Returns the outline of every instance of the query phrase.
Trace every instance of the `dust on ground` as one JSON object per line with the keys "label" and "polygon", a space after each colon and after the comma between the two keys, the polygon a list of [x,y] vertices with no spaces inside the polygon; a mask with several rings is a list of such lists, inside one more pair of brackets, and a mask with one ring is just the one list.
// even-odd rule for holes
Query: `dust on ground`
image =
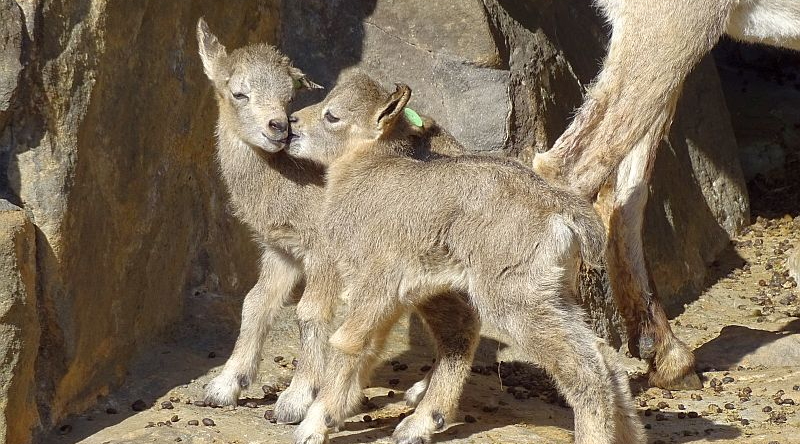
{"label": "dust on ground", "polygon": [[[637,410],[647,427],[648,443],[800,443],[800,292],[786,271],[786,256],[800,246],[800,218],[761,218],[733,241],[729,250],[710,267],[708,288],[671,323],[677,335],[695,349],[704,389],[689,391],[665,391],[644,386],[642,362],[619,355],[630,371]],[[206,327],[214,322],[212,318],[188,320],[168,342],[152,346],[137,359],[124,386],[98,402],[92,410],[67,419],[41,440],[47,443],[290,443],[294,426],[274,424],[267,420],[276,396],[291,378],[294,358],[298,357],[297,340],[291,309],[287,309],[266,345],[258,381],[244,393],[238,408],[215,408],[203,406],[203,386],[221,370],[234,339]],[[456,420],[434,438],[437,443],[572,443],[573,416],[542,373],[534,367],[519,363],[476,362],[467,384]],[[408,338],[408,320],[396,326],[371,386],[364,391],[369,400],[363,411],[348,420],[344,430],[331,435],[331,444],[347,444],[369,442],[390,443],[393,427],[411,411],[402,401],[402,390],[423,377],[433,357],[430,348]]]}

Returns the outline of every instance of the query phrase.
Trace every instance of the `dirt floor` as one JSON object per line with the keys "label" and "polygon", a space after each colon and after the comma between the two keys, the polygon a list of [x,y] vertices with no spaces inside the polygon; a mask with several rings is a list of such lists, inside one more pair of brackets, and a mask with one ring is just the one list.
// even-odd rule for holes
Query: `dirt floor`
{"label": "dirt floor", "polygon": [[[620,355],[631,373],[636,405],[646,425],[649,443],[800,443],[800,292],[785,270],[786,255],[800,246],[800,219],[787,218],[760,219],[745,231],[710,269],[708,289],[671,322],[677,335],[696,350],[704,386],[703,390],[670,392],[643,388],[643,363]],[[264,417],[270,413],[276,394],[291,379],[297,334],[288,308],[266,347],[258,384],[251,386],[238,408],[214,408],[202,406],[203,385],[220,370],[234,341],[229,335],[217,334],[209,315],[195,314],[168,343],[156,345],[142,355],[130,372],[128,385],[99,400],[96,408],[67,420],[43,439],[48,443],[136,443],[159,442],[207,443],[290,443],[293,426],[272,424]],[[477,361],[463,397],[458,420],[434,438],[438,443],[572,443],[573,414],[553,391],[546,377],[527,364],[497,364]],[[432,361],[429,346],[409,338],[407,320],[396,328],[371,387],[365,390],[370,402],[364,411],[349,419],[344,430],[332,435],[331,443],[388,442],[400,415],[409,412],[402,402],[402,390],[423,377],[423,367]],[[498,345],[490,338],[485,339],[483,349]]]}

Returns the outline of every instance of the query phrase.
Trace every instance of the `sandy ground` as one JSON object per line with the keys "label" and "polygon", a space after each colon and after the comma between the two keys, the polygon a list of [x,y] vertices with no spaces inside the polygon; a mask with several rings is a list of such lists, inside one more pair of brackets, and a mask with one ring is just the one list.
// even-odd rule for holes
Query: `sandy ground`
{"label": "sandy ground", "polygon": [[[703,390],[666,392],[643,386],[643,363],[619,354],[630,370],[637,408],[646,426],[649,443],[800,443],[800,304],[797,287],[784,274],[787,254],[800,246],[800,221],[787,218],[755,222],[711,267],[708,288],[671,321],[677,335],[695,349],[704,385]],[[163,442],[206,443],[290,443],[293,426],[272,424],[264,418],[274,403],[274,391],[283,388],[292,376],[292,359],[298,356],[296,329],[292,321],[290,308],[266,345],[258,382],[250,387],[238,408],[212,408],[193,404],[202,398],[203,385],[221,369],[234,340],[213,328],[213,319],[196,316],[179,327],[167,343],[154,345],[141,355],[131,370],[127,385],[99,400],[94,409],[68,419],[42,439],[48,443],[134,443]],[[493,362],[477,362],[466,387],[457,421],[435,437],[436,443],[572,443],[573,415],[553,393],[546,378],[528,364],[503,365],[498,368]],[[421,340],[409,339],[407,320],[396,327],[372,385],[365,392],[372,404],[348,420],[345,430],[331,435],[331,443],[346,444],[365,442],[388,443],[399,416],[410,411],[402,402],[402,390],[423,377],[422,366],[431,362],[430,348]],[[406,370],[393,371],[392,360],[408,365]],[[487,337],[482,348],[496,347],[498,343]],[[137,412],[131,407],[138,399],[142,401]],[[211,419],[214,425],[203,425],[203,419]]]}

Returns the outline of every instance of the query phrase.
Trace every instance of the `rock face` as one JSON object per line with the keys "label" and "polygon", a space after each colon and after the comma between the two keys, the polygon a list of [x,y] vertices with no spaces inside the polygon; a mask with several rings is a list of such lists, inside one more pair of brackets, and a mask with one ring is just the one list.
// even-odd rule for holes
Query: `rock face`
{"label": "rock face", "polygon": [[[413,89],[412,108],[435,117],[472,151],[508,153],[528,163],[537,152],[548,149],[568,124],[571,111],[581,103],[583,86],[595,76],[607,40],[600,20],[588,1],[504,0],[423,2],[418,0],[366,1],[354,6],[341,0],[285,2],[281,42],[284,50],[318,81],[330,88],[342,71],[354,66],[368,71],[386,84],[405,82]],[[668,305],[675,305],[697,295],[703,284],[706,266],[728,245],[729,236],[749,221],[748,197],[737,158],[737,149],[713,61],[704,61],[689,80],[668,142],[660,151],[646,219],[645,243],[657,290]],[[591,274],[582,282],[584,299],[598,332],[620,344],[621,330],[604,275]]]}
{"label": "rock face", "polygon": [[28,441],[33,427],[38,425],[39,419],[35,401],[34,365],[39,344],[40,331],[36,306],[36,258],[34,226],[22,210],[0,199],[0,443],[23,443]]}
{"label": "rock face", "polygon": [[713,52],[719,68],[724,90],[731,112],[731,117],[739,146],[739,151],[746,180],[750,181],[758,177],[774,180],[794,175],[800,151],[800,106],[800,56],[795,51],[783,50],[760,45],[741,45],[730,42],[722,42]]}
{"label": "rock face", "polygon": [[0,46],[0,195],[25,208],[35,225],[38,302],[42,344],[36,363],[37,401],[45,428],[71,412],[81,411],[123,379],[131,355],[182,317],[184,306],[202,303],[193,295],[230,294],[225,311],[207,314],[215,322],[234,317],[241,297],[254,282],[257,254],[248,233],[228,212],[226,192],[219,179],[214,158],[215,105],[211,88],[201,70],[194,33],[197,20],[202,15],[230,48],[258,41],[275,41],[279,16],[276,1],[242,1],[233,6],[216,2],[127,2],[46,0],[4,1],[0,1],[1,31]]}
{"label": "rock face", "polygon": [[13,0],[1,0],[0,5],[0,23],[3,23],[3,27],[0,31],[0,114],[4,113],[10,106],[12,93],[15,89],[18,76],[22,68],[20,58],[22,47],[22,12]]}

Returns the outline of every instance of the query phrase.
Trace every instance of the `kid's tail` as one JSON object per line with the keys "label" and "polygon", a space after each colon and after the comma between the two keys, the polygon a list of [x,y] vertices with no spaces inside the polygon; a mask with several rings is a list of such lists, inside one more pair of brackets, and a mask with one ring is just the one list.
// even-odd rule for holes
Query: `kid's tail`
{"label": "kid's tail", "polygon": [[595,267],[599,267],[603,262],[606,243],[606,230],[599,215],[589,203],[578,198],[571,201],[567,211],[554,216],[561,224],[566,225],[573,234],[578,237],[581,258],[588,265]]}

